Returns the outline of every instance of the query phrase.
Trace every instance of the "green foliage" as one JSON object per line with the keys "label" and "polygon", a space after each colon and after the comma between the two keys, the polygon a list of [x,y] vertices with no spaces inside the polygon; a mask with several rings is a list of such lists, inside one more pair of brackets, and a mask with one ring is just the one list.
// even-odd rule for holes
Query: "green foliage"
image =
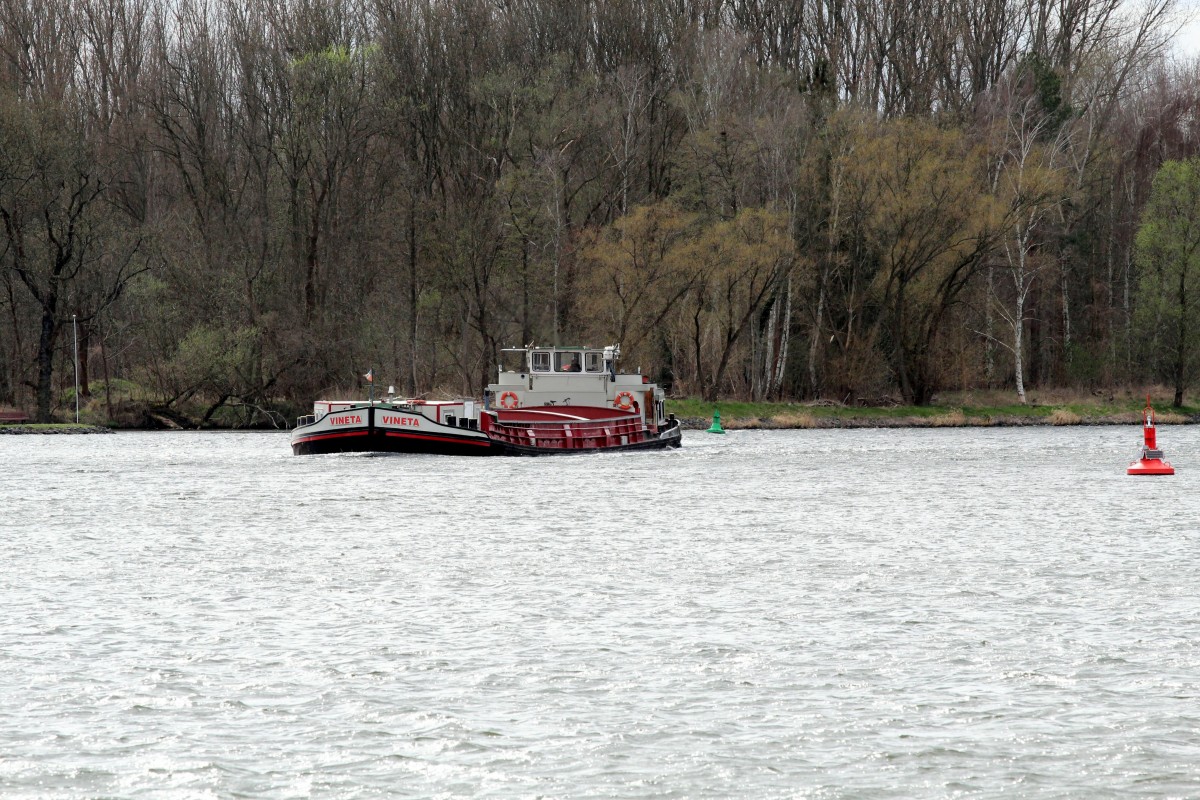
{"label": "green foliage", "polygon": [[1200,363],[1200,327],[1195,320],[1200,304],[1200,156],[1183,161],[1166,161],[1155,176],[1150,198],[1143,212],[1136,239],[1136,257],[1141,276],[1138,285],[1138,328],[1146,332],[1144,356],[1154,364],[1160,376],[1172,382],[1176,391],[1175,405],[1180,405],[1185,390],[1195,381]]}
{"label": "green foliage", "polygon": [[318,65],[333,67],[343,67],[349,64],[352,53],[349,47],[337,45],[332,45],[319,52],[313,53],[306,53],[292,61],[293,68],[304,68],[309,66]]}
{"label": "green foliage", "polygon": [[879,323],[888,339],[891,365],[906,401],[924,405],[936,387],[935,344],[947,313],[971,278],[990,242],[993,203],[982,181],[982,153],[958,131],[943,129],[925,120],[903,120],[886,124],[864,140],[849,156],[846,172],[863,199],[864,240],[878,266],[871,288],[880,309]]}
{"label": "green foliage", "polygon": [[218,324],[194,326],[182,339],[171,365],[172,374],[192,392],[205,392],[216,395],[240,395],[250,393],[257,388],[254,380],[255,362],[258,352],[259,330],[250,327],[228,328]]}
{"label": "green foliage", "polygon": [[1029,54],[1018,67],[1018,74],[1027,80],[1031,92],[1037,96],[1043,112],[1049,118],[1050,124],[1043,130],[1043,137],[1051,138],[1075,113],[1071,106],[1066,102],[1063,96],[1062,78],[1058,71],[1042,56],[1037,54]]}
{"label": "green foliage", "polygon": [[689,257],[688,244],[697,231],[697,215],[684,213],[670,201],[638,206],[596,236],[582,252],[582,262],[586,268],[584,310],[592,321],[587,333],[598,341],[614,340],[622,343],[627,358],[637,362],[650,355],[654,339],[672,308],[693,284],[697,276],[696,263]]}
{"label": "green foliage", "polygon": [[1072,342],[1067,358],[1068,375],[1072,386],[1095,387],[1100,383],[1105,365],[1103,355],[1095,353],[1089,348],[1077,342]]}
{"label": "green foliage", "polygon": [[795,247],[786,216],[778,212],[758,208],[741,210],[730,219],[715,222],[699,228],[684,252],[693,274],[690,286],[690,302],[682,305],[675,324],[680,332],[690,334],[692,350],[690,361],[694,366],[694,384],[705,397],[715,397],[723,386],[736,349],[760,309],[780,290],[796,263]]}

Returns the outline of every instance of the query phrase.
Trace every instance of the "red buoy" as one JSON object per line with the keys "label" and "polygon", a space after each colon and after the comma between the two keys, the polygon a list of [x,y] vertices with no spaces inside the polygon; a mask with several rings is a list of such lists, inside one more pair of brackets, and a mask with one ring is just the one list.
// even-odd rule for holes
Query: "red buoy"
{"label": "red buoy", "polygon": [[1163,460],[1163,452],[1157,448],[1156,440],[1155,416],[1151,405],[1149,395],[1143,414],[1144,447],[1142,449],[1140,458],[1130,464],[1127,470],[1128,475],[1173,475],[1175,471],[1168,461]]}

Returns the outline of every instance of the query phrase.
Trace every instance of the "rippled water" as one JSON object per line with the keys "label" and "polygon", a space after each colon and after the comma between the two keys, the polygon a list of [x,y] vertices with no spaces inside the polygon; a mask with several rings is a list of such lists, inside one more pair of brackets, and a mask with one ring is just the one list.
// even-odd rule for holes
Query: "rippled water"
{"label": "rippled water", "polygon": [[285,434],[140,434],[0,437],[0,795],[7,797],[855,797],[1187,797],[1200,795],[1200,427],[1164,427],[1158,439],[1180,473],[1173,478],[1126,477],[1141,431],[1131,428],[689,433],[681,451],[531,459],[291,455]]}

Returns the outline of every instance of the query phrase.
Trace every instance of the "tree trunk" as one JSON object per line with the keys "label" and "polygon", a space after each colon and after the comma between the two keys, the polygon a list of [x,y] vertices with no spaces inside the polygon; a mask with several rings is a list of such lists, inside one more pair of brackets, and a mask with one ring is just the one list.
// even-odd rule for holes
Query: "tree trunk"
{"label": "tree trunk", "polygon": [[11,325],[11,339],[8,343],[7,359],[4,392],[0,399],[7,399],[17,403],[17,390],[19,375],[18,365],[23,361],[21,355],[23,351],[22,330],[17,312],[17,306],[14,296],[10,275],[6,273],[4,281],[5,291]]}
{"label": "tree trunk", "polygon": [[91,398],[90,383],[88,365],[88,354],[90,350],[90,327],[89,323],[84,323],[79,331],[78,348],[79,392],[82,398]]}
{"label": "tree trunk", "polygon": [[1027,401],[1024,380],[1023,345],[1023,310],[1024,304],[1019,297],[1016,306],[1016,321],[1013,327],[1014,334],[1013,343],[1014,365],[1014,376],[1018,397],[1022,405],[1026,405]]}
{"label": "tree trunk", "polygon": [[37,361],[38,365],[37,398],[37,421],[41,423],[51,423],[51,406],[53,367],[53,350],[57,333],[55,310],[58,298],[52,294],[43,308],[41,330],[39,340]]}
{"label": "tree trunk", "polygon": [[319,259],[320,210],[319,205],[315,205],[311,217],[310,227],[307,233],[305,255],[305,278],[304,289],[305,321],[311,324],[315,317],[318,305]]}
{"label": "tree trunk", "polygon": [[817,363],[823,345],[822,322],[825,311],[826,289],[826,277],[823,269],[821,276],[814,320],[810,336],[808,362],[808,366],[810,390],[814,399],[821,399],[822,389]]}
{"label": "tree trunk", "polygon": [[906,326],[904,318],[904,312],[906,299],[905,284],[900,282],[896,291],[891,311],[891,329],[894,369],[902,397],[906,403],[920,405],[916,393],[916,388],[912,379],[909,353],[905,344]]}
{"label": "tree trunk", "polygon": [[531,314],[529,271],[529,241],[527,237],[522,236],[521,251],[521,322],[522,336],[519,344],[524,345],[531,344],[533,340]]}
{"label": "tree trunk", "polygon": [[1068,267],[1066,258],[1060,255],[1060,284],[1062,308],[1063,342],[1063,356],[1065,363],[1069,366],[1071,362],[1072,347],[1071,320],[1068,278]]}
{"label": "tree trunk", "polygon": [[1131,277],[1133,263],[1132,248],[1127,246],[1124,265],[1122,281],[1123,339],[1124,375],[1127,380],[1131,374],[1133,360],[1132,353],[1132,328]]}
{"label": "tree trunk", "polygon": [[[752,353],[751,396],[755,402],[760,402],[769,394],[775,363],[775,332],[779,322],[779,310],[780,300],[777,296],[772,303],[765,322],[755,338],[756,352]],[[757,356],[761,352],[761,359]]]}
{"label": "tree trunk", "polygon": [[1027,368],[1026,372],[1030,383],[1038,386],[1041,375],[1041,355],[1042,337],[1039,302],[1040,291],[1031,291],[1027,305],[1030,309],[1029,320],[1030,324],[1029,339],[1029,358],[1026,364]]}
{"label": "tree trunk", "polygon": [[695,376],[696,384],[705,400],[715,400],[715,390],[708,385],[703,372],[702,361],[701,323],[700,319],[703,305],[701,299],[697,298],[693,316],[693,343]]}
{"label": "tree trunk", "polygon": [[780,341],[778,346],[777,359],[770,385],[770,397],[777,399],[781,396],[783,384],[786,372],[790,343],[792,308],[792,281],[790,275],[787,281],[785,294],[786,300],[785,309],[780,327]]}
{"label": "tree trunk", "polygon": [[99,339],[103,373],[105,400],[105,415],[107,420],[112,420],[112,403],[111,382],[105,337],[101,331]]}
{"label": "tree trunk", "polygon": [[1187,350],[1186,341],[1188,322],[1188,310],[1186,281],[1188,270],[1185,265],[1180,270],[1178,293],[1179,310],[1177,328],[1176,354],[1174,369],[1175,392],[1173,402],[1174,408],[1181,408],[1183,404],[1185,372],[1185,358]]}
{"label": "tree trunk", "polygon": [[407,382],[406,393],[411,397],[418,395],[417,354],[418,320],[418,298],[416,224],[416,195],[410,191],[409,203],[408,248],[409,275],[408,286],[409,323],[408,328],[409,360],[407,372]]}
{"label": "tree trunk", "polygon": [[994,265],[989,261],[986,272],[985,317],[985,377],[986,385],[990,388],[994,385],[995,363],[994,321],[994,310],[993,305],[995,301],[994,288]]}

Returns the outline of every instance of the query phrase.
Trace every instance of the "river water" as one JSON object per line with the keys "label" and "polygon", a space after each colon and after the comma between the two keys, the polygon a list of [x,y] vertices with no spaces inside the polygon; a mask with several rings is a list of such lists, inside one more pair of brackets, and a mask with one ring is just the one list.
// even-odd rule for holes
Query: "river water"
{"label": "river water", "polygon": [[1163,427],[1158,440],[1180,473],[1172,478],[1128,478],[1123,470],[1141,442],[1139,427],[1069,428],[688,433],[680,451],[524,459],[291,455],[285,433],[124,433],[108,436],[3,436],[0,446],[0,796],[20,798],[584,797],[625,798],[1200,797],[1200,427]]}

